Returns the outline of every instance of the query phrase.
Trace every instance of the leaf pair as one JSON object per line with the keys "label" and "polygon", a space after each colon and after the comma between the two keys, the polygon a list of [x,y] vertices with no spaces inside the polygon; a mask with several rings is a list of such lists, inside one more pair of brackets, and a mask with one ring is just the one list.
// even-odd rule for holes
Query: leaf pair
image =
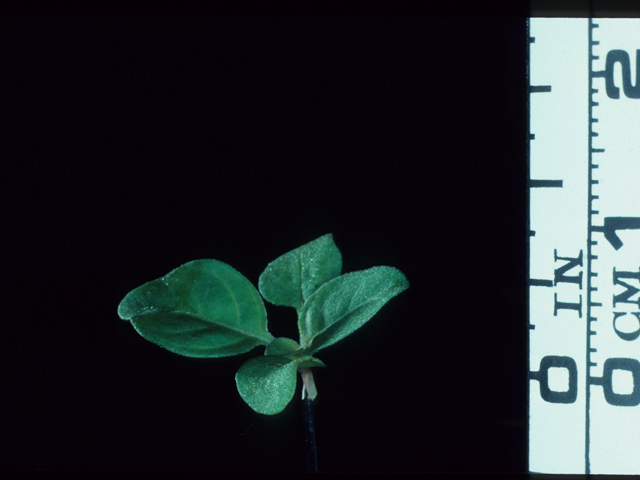
{"label": "leaf pair", "polygon": [[298,313],[298,327],[300,334],[300,344],[305,354],[312,354],[335,343],[360,327],[368,320],[390,299],[408,287],[408,282],[400,271],[391,267],[374,267],[367,270],[341,275],[342,261],[341,254],[329,234],[287,253],[270,263],[260,277],[259,288],[264,299],[276,305],[294,307]]}
{"label": "leaf pair", "polygon": [[[374,267],[367,270],[340,275],[343,261],[330,233],[285,254],[270,263],[258,279],[260,294],[248,279],[227,264],[216,260],[198,260],[185,264],[159,279],[146,283],[127,294],[117,309],[122,319],[131,321],[135,329],[145,338],[175,353],[187,356],[215,358],[245,353],[259,345],[266,345],[265,356],[252,359],[244,363],[235,375],[239,394],[255,411],[265,414],[281,413],[294,395],[298,370],[325,365],[310,355],[337,342],[364,324],[390,299],[408,287],[408,282],[400,271],[391,267]],[[266,312],[260,293],[271,304],[294,307],[298,314],[299,344],[291,339],[274,337],[268,332]]]}

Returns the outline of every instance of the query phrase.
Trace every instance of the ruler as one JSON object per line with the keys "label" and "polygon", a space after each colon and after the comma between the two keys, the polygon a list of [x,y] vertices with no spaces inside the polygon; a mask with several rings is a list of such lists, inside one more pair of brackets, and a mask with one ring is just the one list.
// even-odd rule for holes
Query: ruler
{"label": "ruler", "polygon": [[528,22],[529,131],[528,136],[529,204],[528,228],[529,314],[529,472],[577,474],[640,474],[640,19],[530,18]]}

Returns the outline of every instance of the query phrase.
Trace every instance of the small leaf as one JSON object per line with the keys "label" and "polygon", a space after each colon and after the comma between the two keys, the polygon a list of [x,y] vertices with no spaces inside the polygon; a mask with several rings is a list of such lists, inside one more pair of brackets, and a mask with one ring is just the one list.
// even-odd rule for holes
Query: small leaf
{"label": "small leaf", "polygon": [[310,356],[304,356],[301,360],[297,367],[299,371],[300,370],[312,368],[317,367],[326,367],[326,364],[320,360],[314,357]]}
{"label": "small leaf", "polygon": [[305,353],[312,354],[337,342],[357,329],[369,320],[386,302],[409,287],[409,283],[403,273],[392,267],[380,266],[365,270],[344,274],[322,285],[305,303],[299,316],[299,325],[301,344]]}
{"label": "small leaf", "polygon": [[283,411],[293,397],[297,382],[297,372],[299,365],[310,362],[315,366],[325,366],[322,362],[309,356],[302,357],[297,359],[290,359],[279,356],[259,356],[246,361],[238,370],[235,377],[238,390],[244,401],[256,412],[267,415],[273,415]]}
{"label": "small leaf", "polygon": [[291,354],[300,350],[301,348],[299,344],[293,340],[285,337],[279,337],[269,344],[265,350],[265,355],[274,355],[285,356]]}
{"label": "small leaf", "polygon": [[261,294],[269,302],[276,305],[293,307],[299,311],[306,300],[324,283],[340,275],[342,267],[342,256],[334,242],[331,234],[327,234],[279,257],[268,265],[259,278],[258,286]]}
{"label": "small leaf", "polygon": [[208,259],[193,261],[180,266],[161,278],[147,283],[128,293],[118,307],[118,315],[125,320],[130,320],[140,335],[150,341],[175,353],[191,357],[221,357],[245,353],[259,345],[267,345],[275,339],[267,330],[266,310],[258,292],[248,279],[230,266],[217,260]]}

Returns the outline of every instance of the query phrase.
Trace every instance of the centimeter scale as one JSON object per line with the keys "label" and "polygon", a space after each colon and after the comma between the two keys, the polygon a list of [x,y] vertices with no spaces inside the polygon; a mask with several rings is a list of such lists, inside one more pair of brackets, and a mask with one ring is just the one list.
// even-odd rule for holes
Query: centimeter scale
{"label": "centimeter scale", "polygon": [[530,18],[528,26],[529,130],[529,471],[542,473],[591,474],[640,474],[640,19]]}

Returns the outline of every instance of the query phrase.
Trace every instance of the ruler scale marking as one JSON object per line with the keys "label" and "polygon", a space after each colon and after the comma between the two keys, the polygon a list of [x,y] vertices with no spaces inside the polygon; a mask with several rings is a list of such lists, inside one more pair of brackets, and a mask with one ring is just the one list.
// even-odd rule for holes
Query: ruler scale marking
{"label": "ruler scale marking", "polygon": [[529,468],[531,472],[577,474],[640,474],[640,283],[640,134],[640,22],[636,19],[529,19],[527,26],[528,48],[528,195],[530,212],[527,222],[528,235],[529,339]]}

